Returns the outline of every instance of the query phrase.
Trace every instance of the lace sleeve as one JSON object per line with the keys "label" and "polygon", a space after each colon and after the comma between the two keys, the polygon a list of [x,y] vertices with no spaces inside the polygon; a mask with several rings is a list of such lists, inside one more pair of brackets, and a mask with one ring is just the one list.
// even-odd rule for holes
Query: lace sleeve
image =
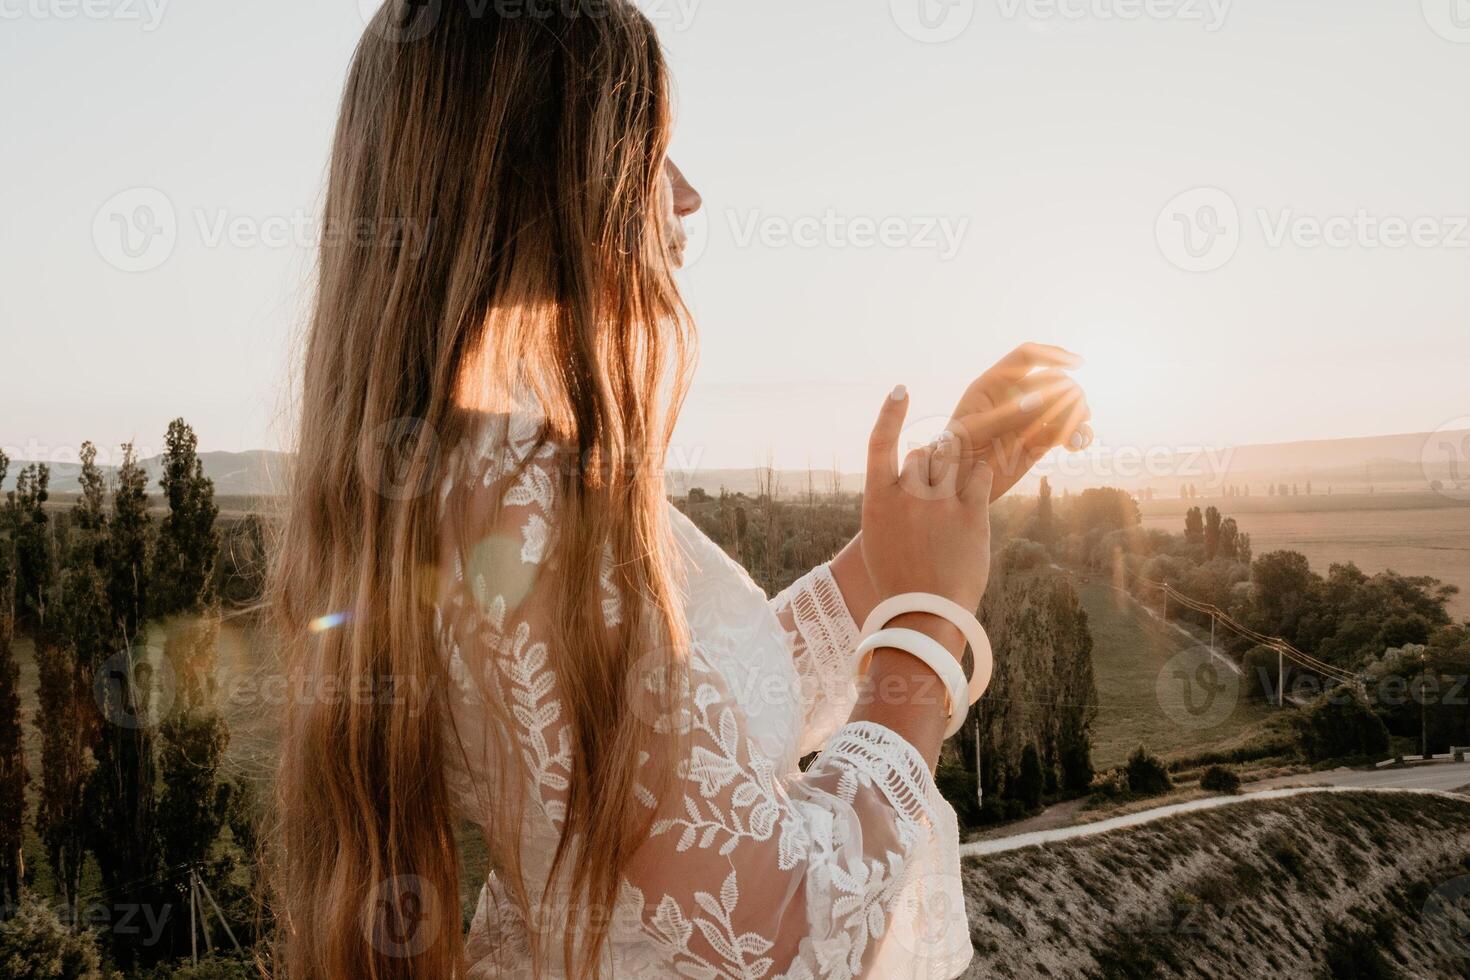
{"label": "lace sleeve", "polygon": [[[652,819],[650,835],[628,866],[616,930],[628,941],[684,978],[951,978],[962,972],[971,954],[960,884],[956,819],[919,752],[888,728],[869,723],[845,724],[834,732],[806,773],[784,773],[749,730],[743,707],[695,640],[690,650],[688,697],[678,714],[679,750],[655,748],[641,758],[639,800]],[[573,772],[553,650],[548,649],[555,571],[541,565],[553,536],[554,486],[533,460],[518,477],[497,484],[495,462],[468,483],[472,495],[501,494],[497,526],[457,549],[455,600],[446,618],[457,677],[469,668],[488,674],[510,712],[507,750],[519,754],[553,838],[561,830]],[[855,631],[828,572],[817,570],[808,586],[791,590],[781,600],[813,670],[839,672],[838,655]],[[477,780],[492,783],[506,772],[487,761]],[[604,611],[617,616],[617,597],[609,595]],[[459,721],[475,711],[461,706],[455,710]]]}
{"label": "lace sleeve", "polygon": [[856,702],[857,694],[854,653],[859,640],[860,628],[853,620],[839,587],[827,564],[822,564],[794,583],[772,601],[772,607],[786,632],[801,686],[804,714],[801,750],[803,754],[817,750],[846,722]]}
{"label": "lace sleeve", "polygon": [[677,763],[675,789],[661,800],[645,800],[658,814],[650,841],[637,856],[629,875],[648,933],[684,977],[951,978],[963,971],[971,954],[959,877],[957,821],[917,751],[889,729],[866,722],[841,727],[806,773],[782,777],[746,733],[744,713],[695,652],[690,755]]}

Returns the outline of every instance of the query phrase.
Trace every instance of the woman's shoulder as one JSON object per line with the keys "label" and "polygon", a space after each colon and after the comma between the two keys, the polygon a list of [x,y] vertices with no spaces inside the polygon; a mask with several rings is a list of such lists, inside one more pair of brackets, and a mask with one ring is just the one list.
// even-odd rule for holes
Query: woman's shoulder
{"label": "woman's shoulder", "polygon": [[438,492],[443,543],[457,546],[487,535],[505,535],[519,529],[524,559],[538,564],[545,552],[549,522],[555,509],[558,486],[554,475],[560,453],[543,419],[530,413],[478,414],[466,424],[464,437],[448,451]]}

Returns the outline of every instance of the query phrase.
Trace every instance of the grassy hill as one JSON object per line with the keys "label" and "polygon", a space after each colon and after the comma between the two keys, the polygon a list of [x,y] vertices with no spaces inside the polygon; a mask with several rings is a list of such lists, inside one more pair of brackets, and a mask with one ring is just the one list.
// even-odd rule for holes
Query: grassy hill
{"label": "grassy hill", "polygon": [[1470,891],[1470,803],[1408,794],[1333,794],[1244,803],[1090,838],[966,860],[963,871],[975,958],[966,978],[1099,977],[1349,977],[1402,978],[1470,976],[1470,903],[1461,897]]}
{"label": "grassy hill", "polygon": [[[1221,694],[1233,699],[1227,711],[1223,706],[1194,714],[1184,700],[1191,694],[1179,679],[1179,671],[1190,677],[1208,658],[1208,652],[1189,636],[1150,616],[1133,600],[1099,576],[1073,576],[1093,637],[1093,670],[1098,691],[1098,715],[1093,727],[1093,762],[1099,770],[1121,764],[1140,743],[1164,758],[1188,756],[1229,747],[1268,723],[1280,710],[1244,700],[1238,688]],[[1231,683],[1232,677],[1217,671],[1218,678]]]}

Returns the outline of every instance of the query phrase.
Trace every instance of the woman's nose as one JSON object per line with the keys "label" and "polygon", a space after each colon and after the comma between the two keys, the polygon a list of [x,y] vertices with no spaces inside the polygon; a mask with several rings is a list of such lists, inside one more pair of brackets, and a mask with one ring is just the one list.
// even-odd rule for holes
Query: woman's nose
{"label": "woman's nose", "polygon": [[669,166],[673,192],[673,204],[676,215],[681,218],[687,217],[699,211],[702,206],[702,198],[698,191],[692,186],[679,168],[670,161]]}

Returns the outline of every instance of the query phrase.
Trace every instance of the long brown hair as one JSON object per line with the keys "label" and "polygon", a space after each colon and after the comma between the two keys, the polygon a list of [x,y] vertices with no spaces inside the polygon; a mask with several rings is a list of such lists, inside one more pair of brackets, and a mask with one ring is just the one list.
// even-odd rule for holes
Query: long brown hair
{"label": "long brown hair", "polygon": [[[552,655],[573,736],[572,786],[556,866],[566,870],[580,908],[611,908],[622,873],[646,828],[633,818],[636,762],[654,733],[627,708],[625,681],[648,638],[682,636],[665,541],[662,460],[693,355],[688,317],[671,278],[663,173],[670,128],[669,82],[653,27],[627,0],[564,0],[543,4],[389,0],[359,43],[346,85],[331,159],[318,287],[299,385],[299,429],[288,509],[273,561],[271,605],[292,680],[278,783],[275,879],[281,935],[278,969],[291,980],[459,977],[464,973],[455,826],[443,766],[450,751],[444,665],[435,646],[433,611],[440,528],[437,487],[450,452],[470,435],[472,415],[459,403],[466,383],[495,404],[529,393],[578,465],[560,468],[559,531],[548,561],[559,573]],[[567,923],[563,955],[577,975],[595,975],[607,929],[601,919]],[[520,825],[511,813],[485,814],[491,860],[515,866]],[[608,550],[627,604],[619,630],[610,633],[602,618],[598,570]],[[382,941],[382,910],[420,920],[412,944]],[[416,908],[401,909],[407,880]]]}

